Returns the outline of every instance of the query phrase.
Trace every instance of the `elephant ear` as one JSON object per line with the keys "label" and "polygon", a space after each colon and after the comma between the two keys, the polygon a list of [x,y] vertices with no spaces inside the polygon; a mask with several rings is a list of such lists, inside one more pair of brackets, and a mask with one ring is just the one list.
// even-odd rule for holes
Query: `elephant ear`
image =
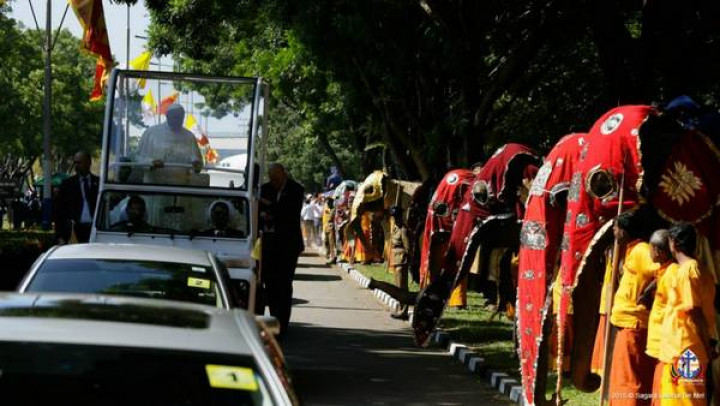
{"label": "elephant ear", "polygon": [[706,135],[693,131],[687,131],[678,137],[678,141],[674,144],[659,170],[654,184],[648,186],[650,194],[650,201],[656,208],[659,214],[667,220],[674,222],[683,221],[699,224],[711,216],[717,204],[720,193],[720,152],[712,141]]}
{"label": "elephant ear", "polygon": [[[496,201],[503,204],[511,204],[515,196],[515,190],[512,188],[519,185],[525,176],[534,177],[538,167],[542,164],[542,160],[541,156],[525,145],[513,143],[509,143],[498,149],[482,168],[476,178],[476,183],[485,182],[488,196],[487,201]],[[534,166],[534,171],[528,171],[528,166]]]}

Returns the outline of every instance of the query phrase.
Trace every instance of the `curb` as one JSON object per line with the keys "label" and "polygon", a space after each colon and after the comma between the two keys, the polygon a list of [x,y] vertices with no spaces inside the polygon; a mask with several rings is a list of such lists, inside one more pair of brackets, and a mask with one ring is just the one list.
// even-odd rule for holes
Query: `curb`
{"label": "curb", "polygon": [[[514,378],[505,373],[495,371],[485,364],[485,360],[479,353],[471,351],[465,344],[450,340],[450,334],[441,330],[437,330],[430,336],[430,343],[434,346],[447,349],[448,354],[458,361],[472,373],[481,377],[501,394],[508,397],[510,401],[519,406],[525,406],[521,384]],[[368,278],[347,263],[337,263],[339,267],[346,272],[362,287],[367,288],[370,282]],[[372,292],[381,303],[394,310],[399,310],[400,303],[381,290],[375,289]]]}

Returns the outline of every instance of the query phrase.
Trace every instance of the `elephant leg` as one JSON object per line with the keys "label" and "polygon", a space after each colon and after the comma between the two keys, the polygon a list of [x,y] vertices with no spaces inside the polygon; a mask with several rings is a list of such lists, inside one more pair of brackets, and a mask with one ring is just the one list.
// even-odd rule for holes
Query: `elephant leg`
{"label": "elephant leg", "polygon": [[510,319],[514,319],[516,298],[516,287],[512,273],[512,251],[507,251],[500,263],[497,286],[498,288],[499,304],[498,311],[505,311],[506,316]]}
{"label": "elephant leg", "polygon": [[543,323],[542,338],[538,349],[537,370],[534,391],[535,406],[557,406],[557,394],[553,394],[552,398],[547,400],[547,387],[549,367],[549,343],[551,335],[551,331],[553,315],[551,311],[547,311]]}

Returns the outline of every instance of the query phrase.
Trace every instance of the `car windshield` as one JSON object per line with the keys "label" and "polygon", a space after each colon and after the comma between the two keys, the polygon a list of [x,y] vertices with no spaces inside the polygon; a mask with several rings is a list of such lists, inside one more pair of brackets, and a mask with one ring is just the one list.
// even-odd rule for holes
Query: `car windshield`
{"label": "car windshield", "polygon": [[265,380],[251,357],[216,353],[196,353],[151,349],[63,344],[3,342],[0,346],[0,367],[2,374],[0,389],[5,399],[23,399],[22,404],[97,406],[224,406],[273,406]]}
{"label": "car windshield", "polygon": [[97,230],[133,233],[172,234],[188,235],[194,237],[245,239],[249,232],[249,212],[247,199],[238,197],[222,197],[151,193],[133,193],[110,191],[103,193],[97,223]]}
{"label": "car windshield", "polygon": [[247,78],[221,79],[189,77],[151,72],[121,72],[116,78],[111,99],[111,108],[107,123],[109,130],[106,181],[111,184],[169,185],[208,188],[247,189],[248,158],[253,126],[260,125],[256,112],[260,106],[255,106],[256,80]]}
{"label": "car windshield", "polygon": [[125,259],[49,259],[41,265],[27,287],[26,292],[93,293],[174,300],[223,307],[221,296],[214,271],[209,267],[179,263],[129,260]]}

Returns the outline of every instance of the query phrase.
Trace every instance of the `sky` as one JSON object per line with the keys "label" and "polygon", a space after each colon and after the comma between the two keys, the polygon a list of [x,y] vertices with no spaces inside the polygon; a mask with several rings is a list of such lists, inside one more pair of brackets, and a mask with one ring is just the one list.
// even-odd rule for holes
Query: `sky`
{"label": "sky", "polygon": [[[127,6],[112,3],[108,0],[102,0],[112,53],[120,68],[125,68],[127,59]],[[147,40],[135,36],[147,36],[146,30],[149,26],[150,20],[149,12],[145,7],[144,1],[140,0],[136,5],[130,7],[130,50],[129,59],[131,60],[138,56],[145,50]],[[27,28],[35,28],[35,23],[31,9],[30,2],[34,8],[40,29],[45,29],[47,0],[11,0],[9,3],[12,9],[10,16],[19,21]],[[60,23],[68,0],[51,0],[53,33]],[[63,28],[67,28],[77,37],[82,37],[82,29],[73,11],[69,9],[63,24]],[[237,120],[226,120],[232,124],[211,118],[208,124],[207,120],[204,124],[218,131],[236,131],[238,124]],[[168,57],[162,57],[161,62],[164,66],[151,65],[150,70],[172,71],[172,59]],[[151,64],[159,61],[154,57]],[[249,115],[248,111],[242,115]]]}
{"label": "sky", "polygon": [[[127,60],[127,6],[123,5],[113,4],[108,0],[102,0],[110,40],[111,50],[120,67],[124,68]],[[142,0],[130,8],[130,60],[141,54],[146,47],[146,39],[135,38],[136,35],[147,36],[146,30],[150,23],[149,13]],[[40,29],[45,29],[46,21],[46,8],[48,0],[11,0],[9,3],[12,9],[10,16],[20,21],[28,28],[35,28],[35,23],[32,15],[30,2],[34,8]],[[52,25],[54,32],[60,23],[64,11],[67,4],[67,0],[51,0],[52,18]],[[82,29],[73,11],[69,9],[62,28],[67,28],[76,36],[81,37]],[[169,65],[172,63],[171,58],[163,58],[161,63]],[[156,66],[152,66],[150,70],[172,70],[169,66],[160,69]]]}

